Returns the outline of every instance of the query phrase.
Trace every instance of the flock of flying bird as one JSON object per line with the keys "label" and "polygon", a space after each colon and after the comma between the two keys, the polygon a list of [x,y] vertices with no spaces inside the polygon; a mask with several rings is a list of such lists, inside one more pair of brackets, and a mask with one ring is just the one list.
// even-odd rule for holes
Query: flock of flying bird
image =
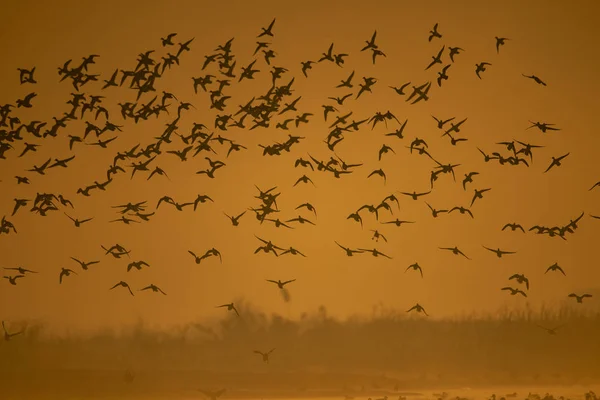
{"label": "flock of flying bird", "polygon": [[[196,173],[212,179],[228,164],[223,160],[241,151],[252,151],[224,134],[233,128],[250,130],[272,128],[286,132],[308,122],[317,115],[298,109],[302,96],[292,97],[296,77],[283,81],[290,70],[276,65],[277,55],[269,41],[274,35],[275,19],[258,35],[252,61],[246,66],[239,67],[233,51],[233,38],[216,48],[213,54],[205,55],[201,70],[213,69],[190,80],[195,93],[206,93],[210,99],[210,109],[217,110],[213,128],[196,121],[187,135],[178,131],[183,116],[195,107],[192,103],[179,101],[175,94],[163,91],[159,95],[155,86],[163,75],[178,65],[190,50],[194,39],[176,43],[177,33],[172,33],[161,39],[162,48],[169,50],[162,58],[155,58],[155,49],[140,54],[133,69],[116,69],[100,88],[100,93],[108,93],[112,87],[127,87],[136,93],[136,100],[117,104],[123,121],[137,124],[167,115],[171,118],[163,132],[147,144],[116,152],[105,176],[77,190],[73,195],[82,198],[91,196],[97,191],[105,191],[117,176],[131,169],[131,179],[145,173],[145,179],[170,179],[166,171],[156,164],[159,156],[173,157],[184,163],[201,154],[208,164]],[[0,106],[0,158],[32,156],[50,138],[65,137],[69,155],[64,158],[50,158],[13,177],[18,185],[29,185],[52,171],[68,168],[76,157],[75,149],[84,145],[110,149],[124,126],[115,124],[112,112],[105,105],[105,95],[83,93],[89,83],[99,83],[100,75],[89,72],[99,55],[91,54],[78,63],[71,59],[58,68],[59,82],[68,81],[75,91],[67,103],[69,107],[62,115],[53,117],[53,122],[22,121],[18,114],[19,109],[34,107],[37,92],[31,92],[15,102]],[[402,144],[408,120],[401,121],[389,110],[356,120],[352,111],[341,111],[348,101],[371,94],[380,81],[374,77],[364,77],[357,83],[353,71],[334,88],[345,90],[344,94],[329,97],[321,112],[329,130],[324,142],[331,153],[329,159],[318,159],[309,154],[295,160],[294,167],[331,174],[335,180],[354,173],[363,163],[350,163],[338,156],[335,149],[349,135],[360,130],[365,123],[372,128],[397,124],[385,137]],[[362,226],[366,211],[384,226],[399,226],[416,222],[394,218],[380,219],[382,213],[393,214],[401,195],[418,202],[433,191],[437,180],[447,175],[456,181],[455,170],[461,164],[443,163],[430,152],[428,143],[422,138],[414,137],[404,147],[408,153],[426,157],[433,163],[428,192],[396,192],[371,204],[365,204],[349,214],[347,219]],[[75,207],[70,195],[38,192],[34,199],[17,197],[11,215],[1,217],[0,235],[18,233],[12,218],[24,208],[41,216],[60,211],[79,229],[94,218],[74,218]],[[315,224],[316,207],[307,201],[295,209],[310,214],[283,220],[278,219],[277,186],[264,190],[256,187],[259,204],[238,214],[225,214],[233,227],[238,226],[246,212],[251,211],[260,223],[273,224],[276,228],[293,229],[294,225]],[[213,199],[207,194],[198,194],[195,198],[177,199],[164,195],[150,211],[147,201],[112,206],[118,215],[110,223],[148,223],[162,205],[179,211],[196,210]],[[506,151],[487,152],[479,148],[483,162],[496,162],[501,166],[532,166],[534,150],[545,146],[513,140],[496,143]],[[232,98],[225,93],[231,85],[254,79],[256,74],[265,74],[268,69],[271,76],[271,85],[265,93],[253,97],[232,112],[226,103]],[[442,45],[424,70],[440,66],[435,80],[439,89],[448,78],[448,73],[464,48]],[[333,42],[319,57],[301,62],[297,69],[307,79],[312,68],[330,65],[343,69],[347,53],[338,52]],[[428,101],[433,83],[429,81],[416,84],[409,82],[386,87],[412,105]],[[469,139],[458,135],[467,119],[433,117],[435,125],[454,147]],[[492,188],[475,188],[469,205],[440,209],[423,200],[434,218],[456,212],[474,218],[472,208]],[[567,235],[576,232],[582,213],[561,226],[532,226],[528,231],[566,240]],[[286,140],[260,145],[264,157],[281,156],[306,137],[287,134]],[[274,255],[308,256],[296,248],[276,245],[270,240],[255,235],[258,242],[255,252]],[[514,274],[507,279],[519,286],[505,286],[500,289],[514,295],[527,296],[530,280],[523,274]],[[377,43],[376,31],[358,53],[369,52],[372,64],[387,56]],[[187,249],[196,265],[212,258],[223,259],[219,250],[212,248],[207,250]],[[335,242],[346,256],[369,253],[374,257],[392,258],[373,247],[352,248]],[[20,267],[5,267],[7,282],[13,285],[35,271]],[[117,258],[130,257],[130,250],[118,243],[111,246],[101,246],[105,255]],[[21,86],[37,84],[34,68],[18,68]],[[561,129],[550,123],[530,121],[531,126],[544,134]],[[560,167],[570,153],[552,157],[544,173]],[[75,269],[64,267],[57,271],[58,283],[63,284],[66,278],[78,274]],[[461,185],[464,191],[475,182],[478,171],[464,173]],[[474,75],[481,80],[492,63],[483,61],[475,65]],[[296,279],[270,281],[289,299],[286,287]],[[436,23],[427,38],[432,44],[444,38]],[[515,254],[515,251],[482,246],[500,258]],[[385,170],[378,168],[364,175],[368,178],[387,180]],[[70,258],[83,271],[100,262]],[[134,292],[126,281],[118,281],[109,290],[121,288],[134,297]],[[438,248],[470,260],[469,256],[455,246]],[[378,161],[396,150],[384,143],[378,152]],[[127,264],[127,271],[149,267],[147,262],[140,260]],[[502,230],[527,232],[522,224],[506,223]],[[314,184],[308,175],[304,174],[294,181],[293,186]],[[152,283],[138,289],[166,295],[160,287]],[[78,136],[70,126],[73,121],[82,121],[86,126]],[[373,242],[387,241],[386,236],[378,230],[371,230]],[[495,49],[497,54],[510,38],[495,37]],[[546,272],[566,274],[564,269],[557,263],[547,267]],[[545,82],[535,75],[522,75],[540,86],[547,86]],[[592,296],[586,293],[570,293],[578,303]],[[226,156],[218,160],[216,146],[226,146]],[[218,305],[240,316],[234,303]],[[418,272],[423,278],[423,270],[417,262],[405,268]],[[418,303],[407,310],[427,314],[424,307]],[[255,351],[268,363],[270,352]],[[21,332],[11,334],[4,328],[6,340]],[[599,181],[588,190],[600,187]],[[551,335],[557,330],[545,328]],[[68,126],[70,134],[63,133]]]}

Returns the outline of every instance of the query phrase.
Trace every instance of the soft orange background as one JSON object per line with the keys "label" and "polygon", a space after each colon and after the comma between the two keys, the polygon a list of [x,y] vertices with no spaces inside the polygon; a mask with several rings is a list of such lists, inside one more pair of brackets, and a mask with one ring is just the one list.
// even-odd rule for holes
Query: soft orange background
{"label": "soft orange background", "polygon": [[[225,165],[212,180],[193,172],[207,167],[203,153],[184,164],[165,150],[184,147],[176,136],[151,165],[162,167],[171,178],[117,175],[105,192],[94,191],[90,198],[74,194],[78,188],[102,181],[115,153],[150,143],[176,115],[176,102],[170,108],[170,115],[137,124],[122,120],[116,102],[135,101],[136,92],[123,88],[100,90],[102,82],[87,84],[81,92],[107,96],[103,103],[111,113],[110,121],[124,128],[107,150],[75,144],[76,158],[67,169],[52,169],[44,176],[23,172],[48,159],[69,157],[68,134],[83,135],[84,122],[74,121],[55,138],[45,139],[37,152],[18,159],[23,142],[0,163],[0,208],[20,233],[0,236],[1,267],[22,266],[39,271],[11,286],[3,279],[0,289],[0,314],[4,320],[41,319],[56,328],[92,329],[133,323],[140,319],[162,326],[181,324],[194,319],[225,316],[227,312],[214,306],[243,299],[261,309],[296,317],[323,304],[334,317],[368,313],[378,304],[405,310],[419,301],[433,317],[496,311],[500,306],[559,304],[572,291],[598,294],[582,307],[599,308],[597,251],[600,222],[587,216],[600,214],[600,190],[587,191],[600,177],[597,157],[600,141],[597,131],[598,53],[597,1],[415,2],[239,2],[124,2],[5,2],[0,33],[3,55],[1,103],[12,103],[35,90],[34,108],[14,111],[24,123],[63,115],[73,89],[68,81],[58,84],[57,68],[70,58],[76,66],[84,55],[100,54],[90,71],[108,80],[115,69],[134,69],[138,53],[156,48],[155,59],[166,54],[159,38],[177,31],[176,43],[195,37],[189,53],[156,84],[158,96],[164,89],[198,108],[183,114],[179,132],[187,135],[194,121],[212,127],[215,115],[206,92],[194,94],[191,77],[216,72],[214,65],[201,72],[204,57],[232,37],[237,73],[251,62],[257,35],[276,16],[271,48],[278,53],[272,64],[290,69],[279,84],[296,77],[290,102],[301,94],[298,111],[314,113],[309,123],[289,132],[307,138],[279,157],[262,157],[258,145],[287,140],[288,132],[271,129],[217,131],[250,149],[225,158],[227,146],[214,145]],[[322,142],[328,132],[321,109],[327,97],[348,93],[334,87],[354,70],[356,86],[364,75],[379,79],[372,92],[345,103],[340,112],[353,111],[356,121],[389,110],[407,124],[404,140],[382,136],[397,126],[364,128],[348,135],[335,151],[349,163],[365,163],[351,175],[338,180],[327,174],[292,167],[296,157],[329,159],[330,153]],[[425,203],[402,196],[398,218],[417,222],[406,226],[379,225],[365,212],[365,229],[345,218],[363,204],[375,204],[396,191],[428,191],[431,160],[409,154],[406,148],[414,137],[426,138],[433,156],[445,163],[457,163],[457,184],[443,175],[426,201],[440,209],[470,203],[474,188],[494,188],[473,206],[474,220],[456,213],[433,220]],[[296,206],[307,201],[316,206],[316,226],[300,225],[292,231],[259,224],[249,211],[234,229],[225,217],[257,205],[255,184],[264,189],[277,185],[281,220],[297,217]],[[118,216],[110,206],[146,200],[151,213],[160,197],[169,195],[179,202],[192,201],[197,194],[208,194],[216,201],[182,213],[163,205],[149,223],[127,226],[106,222]],[[388,88],[411,81],[414,85],[435,79],[440,66],[423,70],[443,44],[465,48],[456,58],[441,89],[433,82],[429,102],[410,105]],[[13,198],[33,198],[37,192],[62,193],[76,205],[70,216],[95,219],[77,230],[60,210],[44,218],[22,209],[12,218]],[[532,168],[485,164],[476,148],[507,153],[497,142],[514,139],[546,147],[535,150]],[[228,113],[234,113],[251,98],[265,93],[270,82],[269,68],[259,56],[257,79],[226,87]],[[504,224],[515,221],[525,225],[563,225],[585,210],[579,229],[565,241],[547,236],[499,231]],[[393,260],[363,255],[349,258],[334,244],[372,248],[370,229],[379,229],[390,241],[375,246]],[[314,65],[306,80],[300,71],[300,61],[317,60],[333,40],[335,52],[350,53],[343,69],[329,63]],[[467,119],[459,136],[470,140],[453,148],[430,117]],[[255,234],[283,247],[294,246],[309,257],[252,255],[258,244]],[[513,297],[499,290],[513,273],[525,273],[532,282],[528,300]],[[146,260],[151,268],[126,273],[127,259],[115,260],[100,249],[117,243],[131,250],[132,260]],[[169,295],[136,292],[133,298],[124,290],[107,291],[122,279],[136,290],[153,282]],[[378,46],[387,54],[373,66],[369,52],[358,52],[376,28]],[[186,250],[202,253],[213,246],[223,253],[223,265],[213,258],[197,266]],[[264,279],[291,279],[291,303],[284,303],[275,287]],[[17,68],[35,67],[38,85],[19,85]],[[535,129],[526,130],[529,120],[554,123],[563,130],[544,134]],[[563,166],[543,175],[551,157],[571,151]],[[469,261],[436,248],[456,245],[474,260]],[[465,193],[460,185],[464,173],[481,172]],[[58,274],[63,265],[79,272],[58,286]],[[83,272],[69,257],[102,262]],[[499,259],[481,245],[519,252]],[[546,267],[558,261],[568,275],[544,274]],[[384,142],[397,151],[377,162],[377,152]],[[444,38],[427,42],[428,32],[436,21]],[[492,62],[480,81],[475,75],[475,62]],[[387,186],[378,178],[364,179],[375,168],[386,170]],[[425,279],[405,268],[416,261],[424,268]],[[317,185],[291,185],[305,172]],[[549,84],[543,88],[520,74],[536,74]],[[496,55],[494,35],[511,38]],[[33,184],[16,186],[14,175],[28,175]]]}

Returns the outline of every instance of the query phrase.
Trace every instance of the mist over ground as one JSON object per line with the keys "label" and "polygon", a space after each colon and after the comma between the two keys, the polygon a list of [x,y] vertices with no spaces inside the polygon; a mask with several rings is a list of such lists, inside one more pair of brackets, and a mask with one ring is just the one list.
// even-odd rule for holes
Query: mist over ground
{"label": "mist over ground", "polygon": [[[13,322],[11,331],[25,328],[24,334],[3,342],[0,348],[0,383],[15,393],[29,392],[92,395],[123,393],[131,394],[196,392],[201,388],[212,390],[227,388],[228,397],[310,396],[362,394],[376,396],[404,391],[456,387],[577,385],[588,386],[600,381],[600,311],[588,309],[584,311],[566,305],[556,309],[504,309],[493,315],[476,315],[450,319],[432,319],[378,307],[370,317],[355,317],[343,320],[330,317],[324,307],[295,321],[274,314],[268,315],[238,300],[241,318],[232,313],[220,321],[194,323],[169,330],[158,330],[140,321],[135,327],[125,327],[119,331],[105,331],[93,333],[53,333],[38,323]],[[267,364],[254,350],[266,352],[274,348]],[[542,329],[559,327],[555,336]]]}

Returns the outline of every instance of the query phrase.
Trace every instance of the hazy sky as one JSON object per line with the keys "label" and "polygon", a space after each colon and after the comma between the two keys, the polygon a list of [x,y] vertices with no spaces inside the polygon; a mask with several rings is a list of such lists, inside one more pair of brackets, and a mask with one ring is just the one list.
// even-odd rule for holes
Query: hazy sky
{"label": "hazy sky", "polygon": [[[180,324],[197,318],[226,316],[216,305],[244,300],[265,311],[296,317],[323,304],[334,317],[370,312],[377,303],[404,311],[419,301],[433,317],[497,310],[500,306],[559,304],[573,291],[599,294],[596,248],[600,222],[587,216],[600,214],[600,189],[587,191],[600,177],[596,151],[600,146],[596,126],[599,58],[595,51],[600,35],[596,19],[600,8],[595,1],[462,2],[353,2],[196,2],[126,2],[6,2],[0,32],[3,51],[1,104],[12,104],[34,90],[33,108],[12,111],[25,125],[33,120],[49,122],[67,112],[73,88],[68,79],[60,84],[57,68],[70,58],[74,66],[91,53],[101,55],[88,71],[102,77],[80,89],[87,95],[102,95],[112,123],[124,126],[107,150],[78,143],[70,153],[68,135],[83,135],[85,122],[71,120],[56,138],[38,139],[23,131],[24,142],[41,144],[38,151],[17,159],[25,144],[19,141],[0,163],[0,212],[15,224],[19,234],[0,235],[1,267],[21,266],[41,272],[21,279],[16,286],[0,281],[0,316],[4,319],[42,319],[53,325],[92,328],[133,323],[140,318],[161,325]],[[176,116],[177,101],[170,101],[169,114],[136,123],[121,118],[118,102],[135,101],[137,92],[125,88],[100,89],[115,69],[133,70],[138,54],[152,49],[156,60],[179,47],[162,48],[160,38],[176,31],[175,43],[195,38],[179,62],[155,83],[158,96],[165,90],[196,107],[182,114],[178,133],[188,135],[194,122],[206,124],[212,132],[217,111],[210,109],[209,93],[193,91],[192,77],[219,73],[214,63],[202,71],[203,58],[232,37],[237,76],[252,60],[257,36],[275,16],[274,37],[267,40],[277,56],[270,63],[289,69],[278,84],[296,78],[285,104],[302,95],[297,110],[314,114],[308,123],[284,132],[274,127],[288,115],[273,117],[270,128],[253,130],[234,128],[218,133],[249,148],[226,157],[228,146],[214,142],[212,158],[226,162],[213,179],[194,173],[207,167],[204,152],[184,163],[165,151],[185,147],[176,135],[149,167],[162,167],[171,180],[157,175],[147,182],[148,173],[117,174],[105,193],[95,189],[90,198],[75,194],[78,188],[106,181],[106,171],[117,152],[153,142]],[[327,97],[356,93],[362,77],[377,77],[373,92],[350,98],[338,110],[358,120],[389,110],[402,122],[408,119],[403,139],[383,136],[399,127],[395,121],[347,133],[335,153],[346,161],[365,164],[342,178],[293,166],[298,157],[328,160],[332,154],[323,143],[335,114],[324,123],[321,105],[333,103]],[[277,185],[279,216],[283,221],[302,214],[317,225],[298,225],[292,230],[259,223],[249,211],[234,228],[226,217],[258,205],[255,184],[264,189]],[[159,198],[167,194],[180,202],[193,201],[201,193],[216,200],[182,212],[163,204],[149,222],[127,226],[107,222],[119,216],[111,206],[148,200],[147,212],[153,212]],[[269,67],[259,51],[254,81],[235,79],[223,92],[231,97],[223,114],[238,112],[238,106],[267,92],[270,82]],[[531,168],[485,163],[477,148],[509,154],[495,142],[516,140],[538,145]],[[365,229],[345,218],[363,204],[376,204],[392,193],[400,197],[400,210],[380,218],[417,221],[399,228],[380,224],[364,210]],[[396,192],[428,191],[433,161],[405,149],[415,137],[426,139],[431,154],[443,163],[456,163],[456,184],[449,175],[441,175],[430,195],[415,201]],[[45,217],[29,212],[31,204],[11,217],[15,197],[33,199],[38,192],[61,193],[75,204],[75,210],[61,208]],[[528,233],[501,231],[505,223],[517,222],[526,227],[563,225],[585,211],[578,230],[566,240]],[[389,88],[411,82],[408,88],[431,80],[430,100],[411,105]],[[458,136],[469,140],[452,147],[431,117],[467,119]],[[437,208],[469,206],[474,189],[493,188],[472,206],[474,219],[456,212],[433,219],[425,201]],[[317,60],[334,41],[334,53],[349,53],[343,68],[327,62],[314,65],[307,79],[302,75],[300,61]],[[294,246],[308,257],[252,254],[260,244],[255,234],[283,247]],[[500,291],[513,273],[523,273],[532,281],[527,299]],[[306,138],[280,156],[263,157],[259,146],[287,140],[288,133]],[[65,158],[77,154],[67,169],[50,169],[44,176],[24,171],[51,158]],[[348,258],[334,241],[350,247],[376,248],[394,259],[375,258],[367,253]],[[442,66],[449,64],[448,46],[462,47],[441,88],[434,82]],[[376,29],[378,47],[386,54],[373,65],[369,51],[359,52]],[[289,286],[292,302],[284,303],[276,287],[264,279],[298,279]],[[223,264],[213,257],[197,265],[187,251],[202,253],[213,246],[223,254]],[[131,259],[106,256],[101,248],[118,243],[131,250]],[[35,68],[36,85],[20,85],[17,68]],[[557,124],[561,131],[544,133],[530,127],[530,120]],[[569,153],[562,166],[544,174],[551,157]],[[128,261],[148,261],[150,268],[125,272]],[[125,289],[107,290],[121,279],[129,283],[137,296],[131,297]],[[464,192],[461,185],[463,175],[474,170],[480,173]],[[444,44],[443,64],[423,70]],[[499,259],[481,245],[518,252]],[[101,263],[83,272],[70,257]],[[62,211],[80,219],[95,217],[77,230]],[[334,88],[354,70],[354,89]],[[307,201],[316,206],[318,217],[294,208]],[[566,276],[543,272],[556,261],[566,270]],[[475,64],[483,61],[492,63],[479,80],[475,74]],[[137,290],[152,283],[164,290],[168,296]],[[428,32],[437,21],[442,38],[428,42]],[[57,284],[61,266],[79,272]],[[472,261],[437,248],[458,246]],[[379,167],[387,173],[387,182],[366,175]],[[417,261],[424,271],[424,279],[405,267]],[[536,74],[548,84],[545,88],[520,74]],[[374,243],[371,229],[378,229],[389,241]],[[510,38],[497,55],[494,36]],[[304,173],[316,184],[292,185]],[[31,185],[16,185],[15,175],[30,177]],[[377,159],[382,143],[396,151]],[[599,295],[582,305],[598,309]],[[105,117],[83,117],[101,127]],[[147,103],[155,94],[147,94],[138,103]]]}

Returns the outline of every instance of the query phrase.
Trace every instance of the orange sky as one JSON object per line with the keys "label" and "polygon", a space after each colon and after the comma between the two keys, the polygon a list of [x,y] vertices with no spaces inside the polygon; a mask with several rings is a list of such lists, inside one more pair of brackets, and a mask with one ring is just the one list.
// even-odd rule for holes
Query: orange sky
{"label": "orange sky", "polygon": [[[22,122],[48,121],[66,111],[73,88],[67,80],[58,84],[57,68],[70,58],[75,66],[84,55],[101,55],[89,71],[107,80],[115,69],[135,69],[137,54],[153,49],[155,60],[178,48],[162,48],[160,38],[177,31],[176,43],[195,38],[180,62],[155,83],[159,97],[164,89],[197,108],[182,114],[178,132],[187,136],[194,121],[213,129],[216,112],[210,108],[209,93],[194,94],[191,77],[219,73],[214,64],[201,71],[205,56],[232,37],[237,74],[251,62],[257,35],[276,16],[271,48],[277,53],[271,64],[288,68],[279,85],[295,77],[289,102],[300,96],[298,111],[314,113],[309,122],[287,132],[273,128],[286,115],[273,117],[270,129],[232,129],[218,133],[249,148],[225,158],[228,147],[215,144],[213,158],[227,163],[212,179],[193,173],[208,166],[203,153],[185,163],[164,151],[184,148],[177,135],[150,166],[164,168],[171,180],[158,176],[147,182],[147,172],[130,180],[130,168],[116,176],[105,192],[95,190],[90,198],[75,194],[78,188],[106,180],[106,171],[116,152],[151,143],[176,116],[177,101],[169,107],[170,114],[138,123],[120,118],[118,102],[135,101],[136,92],[124,87],[101,90],[102,82],[90,83],[80,90],[87,95],[104,95],[111,122],[124,127],[108,149],[75,144],[76,157],[67,169],[51,169],[43,176],[24,171],[50,158],[69,158],[68,135],[83,135],[84,121],[73,121],[54,138],[38,139],[23,131],[25,142],[42,144],[38,151],[17,159],[25,144],[19,141],[0,163],[0,208],[19,232],[0,236],[1,267],[21,266],[41,272],[10,285],[6,279],[0,283],[0,314],[5,320],[38,319],[57,327],[94,328],[134,323],[140,318],[157,325],[180,324],[198,318],[223,316],[227,312],[214,306],[242,299],[263,310],[295,318],[324,304],[334,317],[370,312],[375,304],[405,310],[419,301],[433,317],[497,310],[501,306],[557,304],[573,291],[600,294],[594,246],[600,223],[588,214],[600,215],[600,189],[587,191],[600,177],[596,151],[600,144],[595,128],[598,58],[593,51],[600,37],[595,18],[599,10],[597,2],[520,2],[404,2],[314,2],[214,2],[178,1],[175,6],[153,0],[140,7],[128,2],[79,3],[68,1],[45,3],[22,1],[4,5],[0,35],[3,45],[1,104],[12,103],[35,90],[34,108],[13,110]],[[323,142],[334,114],[324,123],[321,105],[350,91],[334,87],[355,70],[353,94],[362,77],[377,77],[372,93],[349,99],[339,110],[358,120],[389,110],[401,121],[408,120],[403,139],[383,136],[398,126],[393,122],[347,134],[335,152],[347,162],[365,164],[339,180],[326,173],[294,168],[294,160],[310,155],[326,161],[332,155]],[[417,222],[400,228],[380,224],[364,211],[365,229],[345,218],[363,204],[375,204],[396,191],[428,191],[433,162],[405,149],[415,137],[426,139],[431,154],[443,163],[459,164],[456,183],[448,176],[441,176],[431,194],[416,201],[400,194],[400,208],[393,217]],[[303,210],[301,214],[317,223],[288,230],[259,223],[249,211],[234,228],[223,214],[237,214],[257,204],[255,184],[264,189],[277,185],[281,220],[298,217],[297,205],[308,201],[317,208],[318,218]],[[216,200],[182,212],[163,204],[148,223],[128,225],[107,222],[118,217],[111,206],[146,200],[151,213],[160,197],[168,195],[180,202],[192,201],[201,193]],[[76,218],[95,218],[77,230],[61,209],[42,218],[24,208],[11,218],[15,198],[33,198],[37,192],[61,193],[76,206],[67,212]],[[255,81],[233,79],[225,113],[236,113],[239,106],[265,93],[270,84],[269,66],[257,55]],[[478,150],[507,152],[495,143],[514,139],[538,145],[531,168],[485,163]],[[564,225],[584,211],[586,215],[568,240],[500,230],[505,223],[520,222],[524,227]],[[423,70],[443,45],[464,48],[448,71],[449,78],[440,89],[434,81],[441,66]],[[432,81],[429,101],[411,105],[388,88],[410,82],[414,85]],[[434,220],[423,200],[438,208],[469,205],[474,189],[493,188],[471,207],[476,219],[453,213]],[[431,117],[467,119],[458,135],[469,140],[452,147]],[[334,52],[348,53],[343,69],[327,62],[314,65],[307,80],[301,73],[300,61],[316,60],[334,42]],[[523,273],[532,281],[528,299],[513,297],[499,290],[513,273]],[[283,247],[294,246],[308,257],[252,254],[258,243],[255,234]],[[258,146],[286,140],[288,133],[306,138],[279,157],[263,157]],[[394,259],[374,258],[368,254],[346,257],[333,241],[352,247],[377,248]],[[386,54],[373,66],[369,52],[359,52],[376,28],[378,47]],[[284,303],[275,287],[264,279],[298,279],[289,286],[292,302]],[[187,250],[202,253],[213,246],[223,254],[223,265],[213,258],[196,265]],[[131,260],[106,257],[100,247],[120,243],[131,251]],[[20,85],[17,69],[34,67],[37,84]],[[528,127],[531,121],[554,123],[562,130],[544,134]],[[544,174],[551,157],[569,153],[562,166]],[[126,273],[128,261],[145,260],[152,267]],[[69,257],[102,262],[83,272]],[[78,274],[58,285],[60,267],[74,268]],[[470,170],[480,172],[465,192],[459,182]],[[122,279],[137,292],[133,298],[123,289],[107,290]],[[499,259],[481,245],[518,252]],[[555,261],[565,268],[567,276],[543,273]],[[437,21],[443,37],[428,42],[428,32]],[[387,183],[366,176],[379,167],[387,173]],[[458,246],[472,261],[437,249]],[[390,242],[374,244],[370,229],[378,229]],[[137,290],[152,283],[164,290],[167,296]],[[475,63],[491,62],[480,81],[475,74]],[[416,261],[424,268],[424,279],[405,268]],[[549,84],[545,88],[520,75],[535,74]],[[292,185],[305,172],[316,185]],[[497,55],[494,36],[510,38]],[[15,175],[30,177],[31,185],[16,185]],[[396,151],[376,159],[383,143]],[[597,308],[599,295],[582,306]],[[450,63],[446,49],[442,66]],[[153,94],[139,100],[147,104]]]}

